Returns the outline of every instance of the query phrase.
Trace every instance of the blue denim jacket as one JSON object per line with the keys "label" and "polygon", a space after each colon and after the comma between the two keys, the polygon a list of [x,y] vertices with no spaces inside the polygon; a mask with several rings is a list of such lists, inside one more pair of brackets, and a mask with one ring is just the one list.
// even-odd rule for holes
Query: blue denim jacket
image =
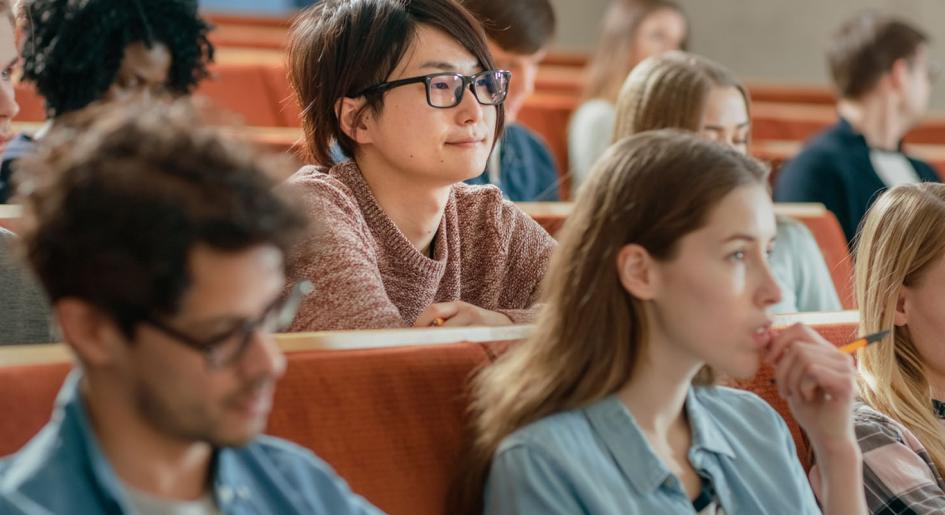
{"label": "blue denim jacket", "polygon": [[[498,185],[506,199],[514,202],[537,201],[559,201],[558,175],[554,160],[544,142],[535,134],[525,127],[517,124],[506,125],[501,141],[499,161],[500,171]],[[469,184],[481,185],[490,183],[489,174],[487,170],[482,175],[466,181]]]}
{"label": "blue denim jacket", "polygon": [[[592,514],[596,515],[659,514],[695,514],[693,505],[679,482],[652,450],[629,410],[613,395],[590,406],[549,416],[519,430],[505,439],[496,454],[485,490],[485,513],[492,515],[533,514]],[[692,445],[688,456],[694,467],[710,481],[726,514],[820,514],[819,509],[803,469],[798,461],[791,436],[784,422],[776,412],[754,394],[722,387],[694,387],[689,391],[686,407],[692,430]]]}
{"label": "blue denim jacket", "polygon": [[[73,370],[58,395],[52,420],[19,452],[0,461],[0,514],[58,515],[69,514],[132,514],[132,509],[118,478],[103,453],[93,432],[78,389],[81,373]],[[305,449],[283,440],[262,436],[242,448],[222,448],[216,451],[213,467],[213,494],[221,513],[236,515],[265,514],[321,514],[325,515],[376,514],[382,513],[352,491],[327,465]]]}

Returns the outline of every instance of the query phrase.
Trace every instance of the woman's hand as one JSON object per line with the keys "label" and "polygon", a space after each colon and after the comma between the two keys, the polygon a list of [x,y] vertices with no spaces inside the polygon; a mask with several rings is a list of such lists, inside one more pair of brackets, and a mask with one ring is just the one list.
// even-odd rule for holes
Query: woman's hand
{"label": "woman's hand", "polygon": [[496,326],[509,325],[513,323],[509,317],[501,313],[490,311],[462,301],[449,302],[432,304],[419,316],[414,325],[416,327],[443,326]]}
{"label": "woman's hand", "polygon": [[814,330],[801,324],[796,324],[777,335],[770,345],[764,359],[775,368],[775,378],[779,392],[787,401],[795,418],[807,434],[815,451],[829,453],[833,450],[847,450],[856,444],[852,418],[855,370],[851,356],[840,352]]}
{"label": "woman's hand", "polygon": [[862,471],[862,456],[854,433],[852,406],[854,397],[854,381],[855,373],[852,356],[840,352],[814,330],[801,324],[797,324],[780,333],[770,344],[764,360],[775,368],[775,377],[780,394],[786,399],[795,418],[807,434],[815,453],[817,463],[821,470],[820,492],[824,515],[867,514]]}

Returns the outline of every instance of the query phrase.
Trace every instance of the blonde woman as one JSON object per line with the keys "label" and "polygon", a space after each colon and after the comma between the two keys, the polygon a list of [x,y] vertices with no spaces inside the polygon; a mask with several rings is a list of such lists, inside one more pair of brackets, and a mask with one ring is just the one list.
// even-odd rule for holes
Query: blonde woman
{"label": "blonde woman", "polygon": [[712,385],[715,373],[737,378],[753,377],[764,359],[775,367],[778,386],[826,469],[821,486],[826,514],[865,514],[859,454],[852,427],[853,362],[809,328],[797,325],[773,337],[768,309],[780,298],[765,255],[775,235],[775,221],[763,164],[682,131],[653,131],[622,140],[609,149],[595,167],[565,227],[545,285],[544,306],[533,337],[509,351],[475,380],[476,448],[467,470],[467,493],[483,487],[486,514],[785,514],[820,513],[785,423],[769,405],[751,393]]}
{"label": "blonde woman", "polygon": [[576,188],[583,182],[593,164],[610,144],[615,118],[614,106],[620,88],[628,73],[640,62],[649,57],[668,51],[687,48],[688,23],[680,6],[671,0],[613,0],[602,22],[600,41],[588,67],[588,77],[583,101],[572,117],[568,132],[568,144],[570,171]]}
{"label": "blonde woman", "polygon": [[[642,61],[629,75],[617,99],[617,116],[614,140],[652,129],[675,128],[696,132],[705,138],[733,148],[744,155],[749,152],[751,126],[749,97],[743,84],[726,68],[706,58],[682,52],[671,52]],[[841,304],[817,242],[806,226],[789,218],[777,217],[777,241],[771,256],[771,265],[782,291],[781,301],[770,309],[775,313],[836,311],[841,309]]]}
{"label": "blonde woman", "polygon": [[[891,333],[885,340],[860,351],[858,357],[860,402],[855,404],[855,429],[864,458],[864,476],[868,505],[872,513],[940,514],[945,512],[945,392],[945,256],[945,185],[927,183],[894,187],[879,198],[866,215],[857,244],[856,295],[862,313],[860,329],[864,334],[888,329]],[[820,470],[816,466],[811,475],[815,480]]]}

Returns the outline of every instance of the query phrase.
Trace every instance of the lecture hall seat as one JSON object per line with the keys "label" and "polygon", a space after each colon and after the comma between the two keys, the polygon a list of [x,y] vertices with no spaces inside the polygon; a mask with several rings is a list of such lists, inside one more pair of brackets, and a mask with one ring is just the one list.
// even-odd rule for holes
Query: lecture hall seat
{"label": "lecture hall seat", "polygon": [[[309,448],[332,465],[350,484],[351,488],[391,514],[442,514],[450,480],[457,472],[458,460],[467,442],[467,389],[470,376],[528,335],[528,326],[509,328],[466,328],[442,330],[402,330],[280,335],[279,342],[288,355],[288,370],[278,387],[267,433],[291,439]],[[32,437],[48,419],[54,397],[70,366],[68,354],[63,345],[0,348],[0,435],[0,456],[12,453]],[[810,324],[836,346],[853,339],[858,319],[856,312],[802,314],[776,317],[776,329],[800,320]],[[784,416],[797,444],[799,456],[807,469],[807,446],[795,421],[771,384],[771,371],[764,368],[753,380],[731,383],[735,386],[756,392]]]}

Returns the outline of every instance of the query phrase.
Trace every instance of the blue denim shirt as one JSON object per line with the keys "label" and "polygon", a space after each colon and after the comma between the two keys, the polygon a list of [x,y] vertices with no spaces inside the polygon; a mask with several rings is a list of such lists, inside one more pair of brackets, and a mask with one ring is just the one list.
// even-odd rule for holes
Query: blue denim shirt
{"label": "blue denim shirt", "polygon": [[[535,134],[525,127],[517,124],[506,125],[501,141],[499,161],[500,172],[498,185],[507,200],[515,202],[536,201],[556,201],[560,200],[558,184],[559,179],[554,160],[545,143]],[[481,175],[465,182],[474,185],[490,184],[489,174],[487,170]]]}
{"label": "blue denim shirt", "polygon": [[[81,373],[73,370],[58,395],[52,420],[19,452],[0,461],[0,514],[58,515],[69,514],[132,514],[132,508],[115,472],[104,455],[92,429],[78,389]],[[262,436],[242,448],[221,448],[216,451],[213,467],[213,494],[221,513],[236,515],[265,514],[321,514],[325,515],[376,514],[382,513],[352,491],[327,465],[305,449],[283,440]]]}
{"label": "blue denim shirt", "polygon": [[[652,450],[629,410],[613,395],[590,406],[552,415],[518,430],[503,441],[496,454],[485,490],[485,513],[494,515],[531,514],[592,514],[596,515],[659,514],[695,514],[693,505],[679,482]],[[803,469],[798,461],[791,436],[784,422],[774,410],[754,394],[722,387],[694,387],[689,391],[686,407],[692,431],[692,445],[688,457],[695,469],[710,481],[726,514],[820,514],[819,509]]]}

